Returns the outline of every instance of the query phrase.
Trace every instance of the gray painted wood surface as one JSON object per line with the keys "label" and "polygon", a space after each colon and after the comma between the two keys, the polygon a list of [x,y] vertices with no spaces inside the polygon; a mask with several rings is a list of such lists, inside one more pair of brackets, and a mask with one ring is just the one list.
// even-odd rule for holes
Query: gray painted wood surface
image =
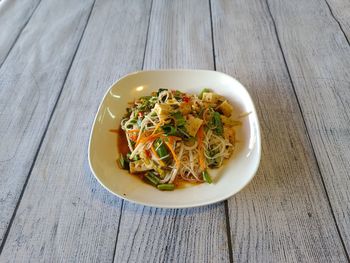
{"label": "gray painted wood surface", "polygon": [[[39,6],[18,39],[0,70],[0,132],[1,136],[0,145],[0,183],[1,187],[0,196],[0,245],[3,239],[29,173],[52,111],[56,102],[83,32],[91,7],[92,1],[61,1],[54,6],[56,11],[52,12],[52,1],[43,1]],[[67,8],[71,10],[70,14],[66,12]]]}
{"label": "gray painted wood surface", "polygon": [[328,0],[325,2],[330,10],[331,16],[333,16],[336,21],[339,25],[340,29],[343,31],[347,38],[348,44],[350,40],[350,2],[346,0]]}
{"label": "gray painted wood surface", "polygon": [[[159,1],[96,0],[52,1],[11,1],[0,1],[0,66],[0,110],[0,262],[224,262],[349,262],[350,241],[349,148],[350,106],[349,3],[342,0],[291,0],[273,1],[265,0]],[[226,202],[194,209],[174,210],[148,208],[120,200],[103,189],[92,176],[87,163],[87,144],[94,115],[106,89],[120,76],[143,68],[147,69],[168,68],[191,68],[216,69],[236,77],[247,87],[256,104],[261,124],[263,139],[262,162],[256,178],[241,192]]]}
{"label": "gray painted wood surface", "polygon": [[[276,23],[281,43],[304,117],[323,177],[333,211],[348,252],[350,251],[350,150],[350,47],[345,36],[334,19],[325,3],[314,0],[306,0],[297,5],[295,1],[271,2],[271,11]],[[321,15],[311,20],[305,15],[312,11]],[[307,23],[308,27],[302,26]],[[296,19],[300,23],[295,23]],[[284,28],[288,28],[287,32]]]}
{"label": "gray painted wood surface", "polygon": [[346,256],[336,229],[327,198],[322,183],[316,161],[311,148],[301,114],[276,36],[274,26],[268,7],[264,1],[252,1],[237,0],[233,1],[213,1],[214,40],[217,70],[226,72],[235,76],[246,85],[257,105],[261,123],[263,148],[261,164],[258,174],[251,184],[239,194],[229,200],[229,207],[234,260],[240,262],[321,262],[346,262]]}
{"label": "gray painted wood surface", "polygon": [[33,262],[51,262],[57,259],[67,262],[110,262],[113,258],[121,201],[98,185],[88,168],[86,151],[92,122],[101,98],[110,84],[123,75],[141,68],[145,45],[150,5],[150,1],[131,4],[127,1],[110,1],[96,2],[78,51],[69,74],[34,167],[15,219],[1,255],[2,259],[20,260],[26,258]]}
{"label": "gray painted wood surface", "polygon": [[[226,229],[226,216],[223,202],[214,205],[192,209],[162,209],[148,208],[124,202],[121,219],[114,263],[123,262],[229,262],[229,256]],[[201,0],[195,1],[191,0],[173,1],[153,0],[151,19],[145,57],[144,69],[165,68],[191,68],[214,69],[211,39],[210,15],[209,4],[203,5]],[[180,39],[177,34],[182,35]]]}
{"label": "gray painted wood surface", "polygon": [[5,1],[1,1],[0,4],[0,65],[2,65],[8,54],[23,30],[39,4],[41,0],[30,0],[26,1],[16,0],[10,0]]}

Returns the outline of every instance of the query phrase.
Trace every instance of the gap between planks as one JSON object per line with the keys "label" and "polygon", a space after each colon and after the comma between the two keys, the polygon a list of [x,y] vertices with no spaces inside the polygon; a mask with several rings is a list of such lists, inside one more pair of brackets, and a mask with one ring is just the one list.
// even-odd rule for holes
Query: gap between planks
{"label": "gap between planks", "polygon": [[[231,263],[233,263],[233,247],[231,235],[230,219],[229,216],[228,201],[226,200],[225,199],[224,204],[225,210],[224,208],[225,213],[227,238],[227,243],[228,247],[229,259]],[[213,27],[212,10],[211,0],[208,0],[209,4],[210,20],[211,31],[212,45],[213,61],[214,65],[214,69],[216,72],[216,59],[215,48],[214,31]]]}
{"label": "gap between planks", "polygon": [[[5,62],[12,50],[20,36],[27,25],[36,11],[41,2],[41,0],[39,0],[38,4],[37,4],[29,17],[20,30],[14,41],[8,51],[2,62],[0,64],[0,69],[2,66]],[[1,247],[0,249],[0,254],[1,252]]]}
{"label": "gap between planks", "polygon": [[325,2],[329,10],[331,15],[337,23],[346,40],[347,40],[348,45],[350,46],[350,42],[341,24],[337,18],[335,16],[330,5],[329,4],[327,0],[325,0]]}
{"label": "gap between planks", "polygon": [[[58,95],[50,115],[39,144],[37,149],[35,153],[33,161],[31,165],[27,176],[21,192],[15,208],[5,233],[4,237],[0,246],[0,255],[1,255],[7,239],[9,233],[13,224],[14,219],[16,216],[19,205],[20,204],[27,185],[31,175],[43,142],[51,122],[52,117],[55,111],[56,107],[58,103],[64,87],[68,76],[70,72],[73,63],[83,37],[91,16],[92,11],[95,5],[96,0],[94,1],[88,15],[87,21],[85,25],[80,38],[78,44],[74,53],[61,87]],[[33,14],[29,17],[31,18],[37,8],[41,2],[41,0],[33,12]],[[13,44],[4,61],[5,61],[11,50],[14,45]],[[16,42],[19,36],[23,30],[25,26],[24,26],[15,41]],[[27,20],[26,25],[29,21],[30,19]]]}

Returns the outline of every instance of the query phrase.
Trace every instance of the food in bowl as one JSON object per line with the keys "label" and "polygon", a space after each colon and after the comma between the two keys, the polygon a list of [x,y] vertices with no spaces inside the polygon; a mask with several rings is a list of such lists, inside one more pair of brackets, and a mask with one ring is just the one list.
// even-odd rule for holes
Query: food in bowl
{"label": "food in bowl", "polygon": [[234,109],[230,102],[220,95],[208,89],[204,89],[199,95],[185,93],[178,90],[159,89],[148,96],[141,97],[131,103],[126,109],[126,113],[120,124],[119,135],[119,148],[120,156],[118,160],[121,168],[126,169],[132,174],[136,174],[142,179],[161,190],[173,190],[184,182],[196,184],[205,182],[210,184],[213,180],[210,175],[210,169],[220,168],[226,159],[229,159],[234,151],[236,143],[235,129],[242,124],[231,117]]}

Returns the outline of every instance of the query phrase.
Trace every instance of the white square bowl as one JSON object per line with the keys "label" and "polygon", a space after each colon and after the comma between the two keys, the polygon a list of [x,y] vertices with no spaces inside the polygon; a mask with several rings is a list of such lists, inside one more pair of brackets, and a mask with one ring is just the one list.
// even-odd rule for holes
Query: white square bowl
{"label": "white square bowl", "polygon": [[[106,93],[99,107],[91,132],[88,157],[91,170],[96,178],[107,190],[121,198],[143,205],[166,208],[180,208],[200,206],[222,201],[239,192],[254,177],[259,165],[261,153],[261,143],[259,123],[254,105],[250,96],[245,88],[235,79],[223,73],[205,70],[158,70],[156,71],[140,71],[125,76],[113,84]],[[156,91],[160,88],[177,89],[184,92],[198,95],[203,88],[208,88],[225,97],[231,102],[235,109],[236,117],[244,113],[251,113],[240,119],[243,125],[235,129],[238,142],[234,152],[230,159],[226,161],[222,167],[218,169],[211,170],[210,173],[213,178],[213,184],[204,183],[170,191],[160,191],[154,187],[145,183],[134,175],[130,175],[127,171],[119,168],[116,161],[119,155],[116,143],[117,135],[109,130],[119,128],[119,124],[125,112],[129,102],[142,96],[149,95],[152,91]]]}

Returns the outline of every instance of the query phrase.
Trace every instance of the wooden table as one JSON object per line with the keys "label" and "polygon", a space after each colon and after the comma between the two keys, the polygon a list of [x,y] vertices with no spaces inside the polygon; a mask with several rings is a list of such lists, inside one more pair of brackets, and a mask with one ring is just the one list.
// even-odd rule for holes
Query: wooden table
{"label": "wooden table", "polygon": [[[346,0],[186,0],[180,1],[144,0],[59,0],[1,0],[0,6],[0,262],[286,262],[349,262],[350,247],[350,2]],[[91,126],[98,106],[107,87],[120,77],[134,71],[160,68],[185,68],[218,70],[233,76],[245,85],[255,101],[262,128],[262,161],[256,177],[245,189],[225,202],[193,209],[156,209],[133,204],[115,197],[100,186],[91,173],[87,162],[87,148]]]}

